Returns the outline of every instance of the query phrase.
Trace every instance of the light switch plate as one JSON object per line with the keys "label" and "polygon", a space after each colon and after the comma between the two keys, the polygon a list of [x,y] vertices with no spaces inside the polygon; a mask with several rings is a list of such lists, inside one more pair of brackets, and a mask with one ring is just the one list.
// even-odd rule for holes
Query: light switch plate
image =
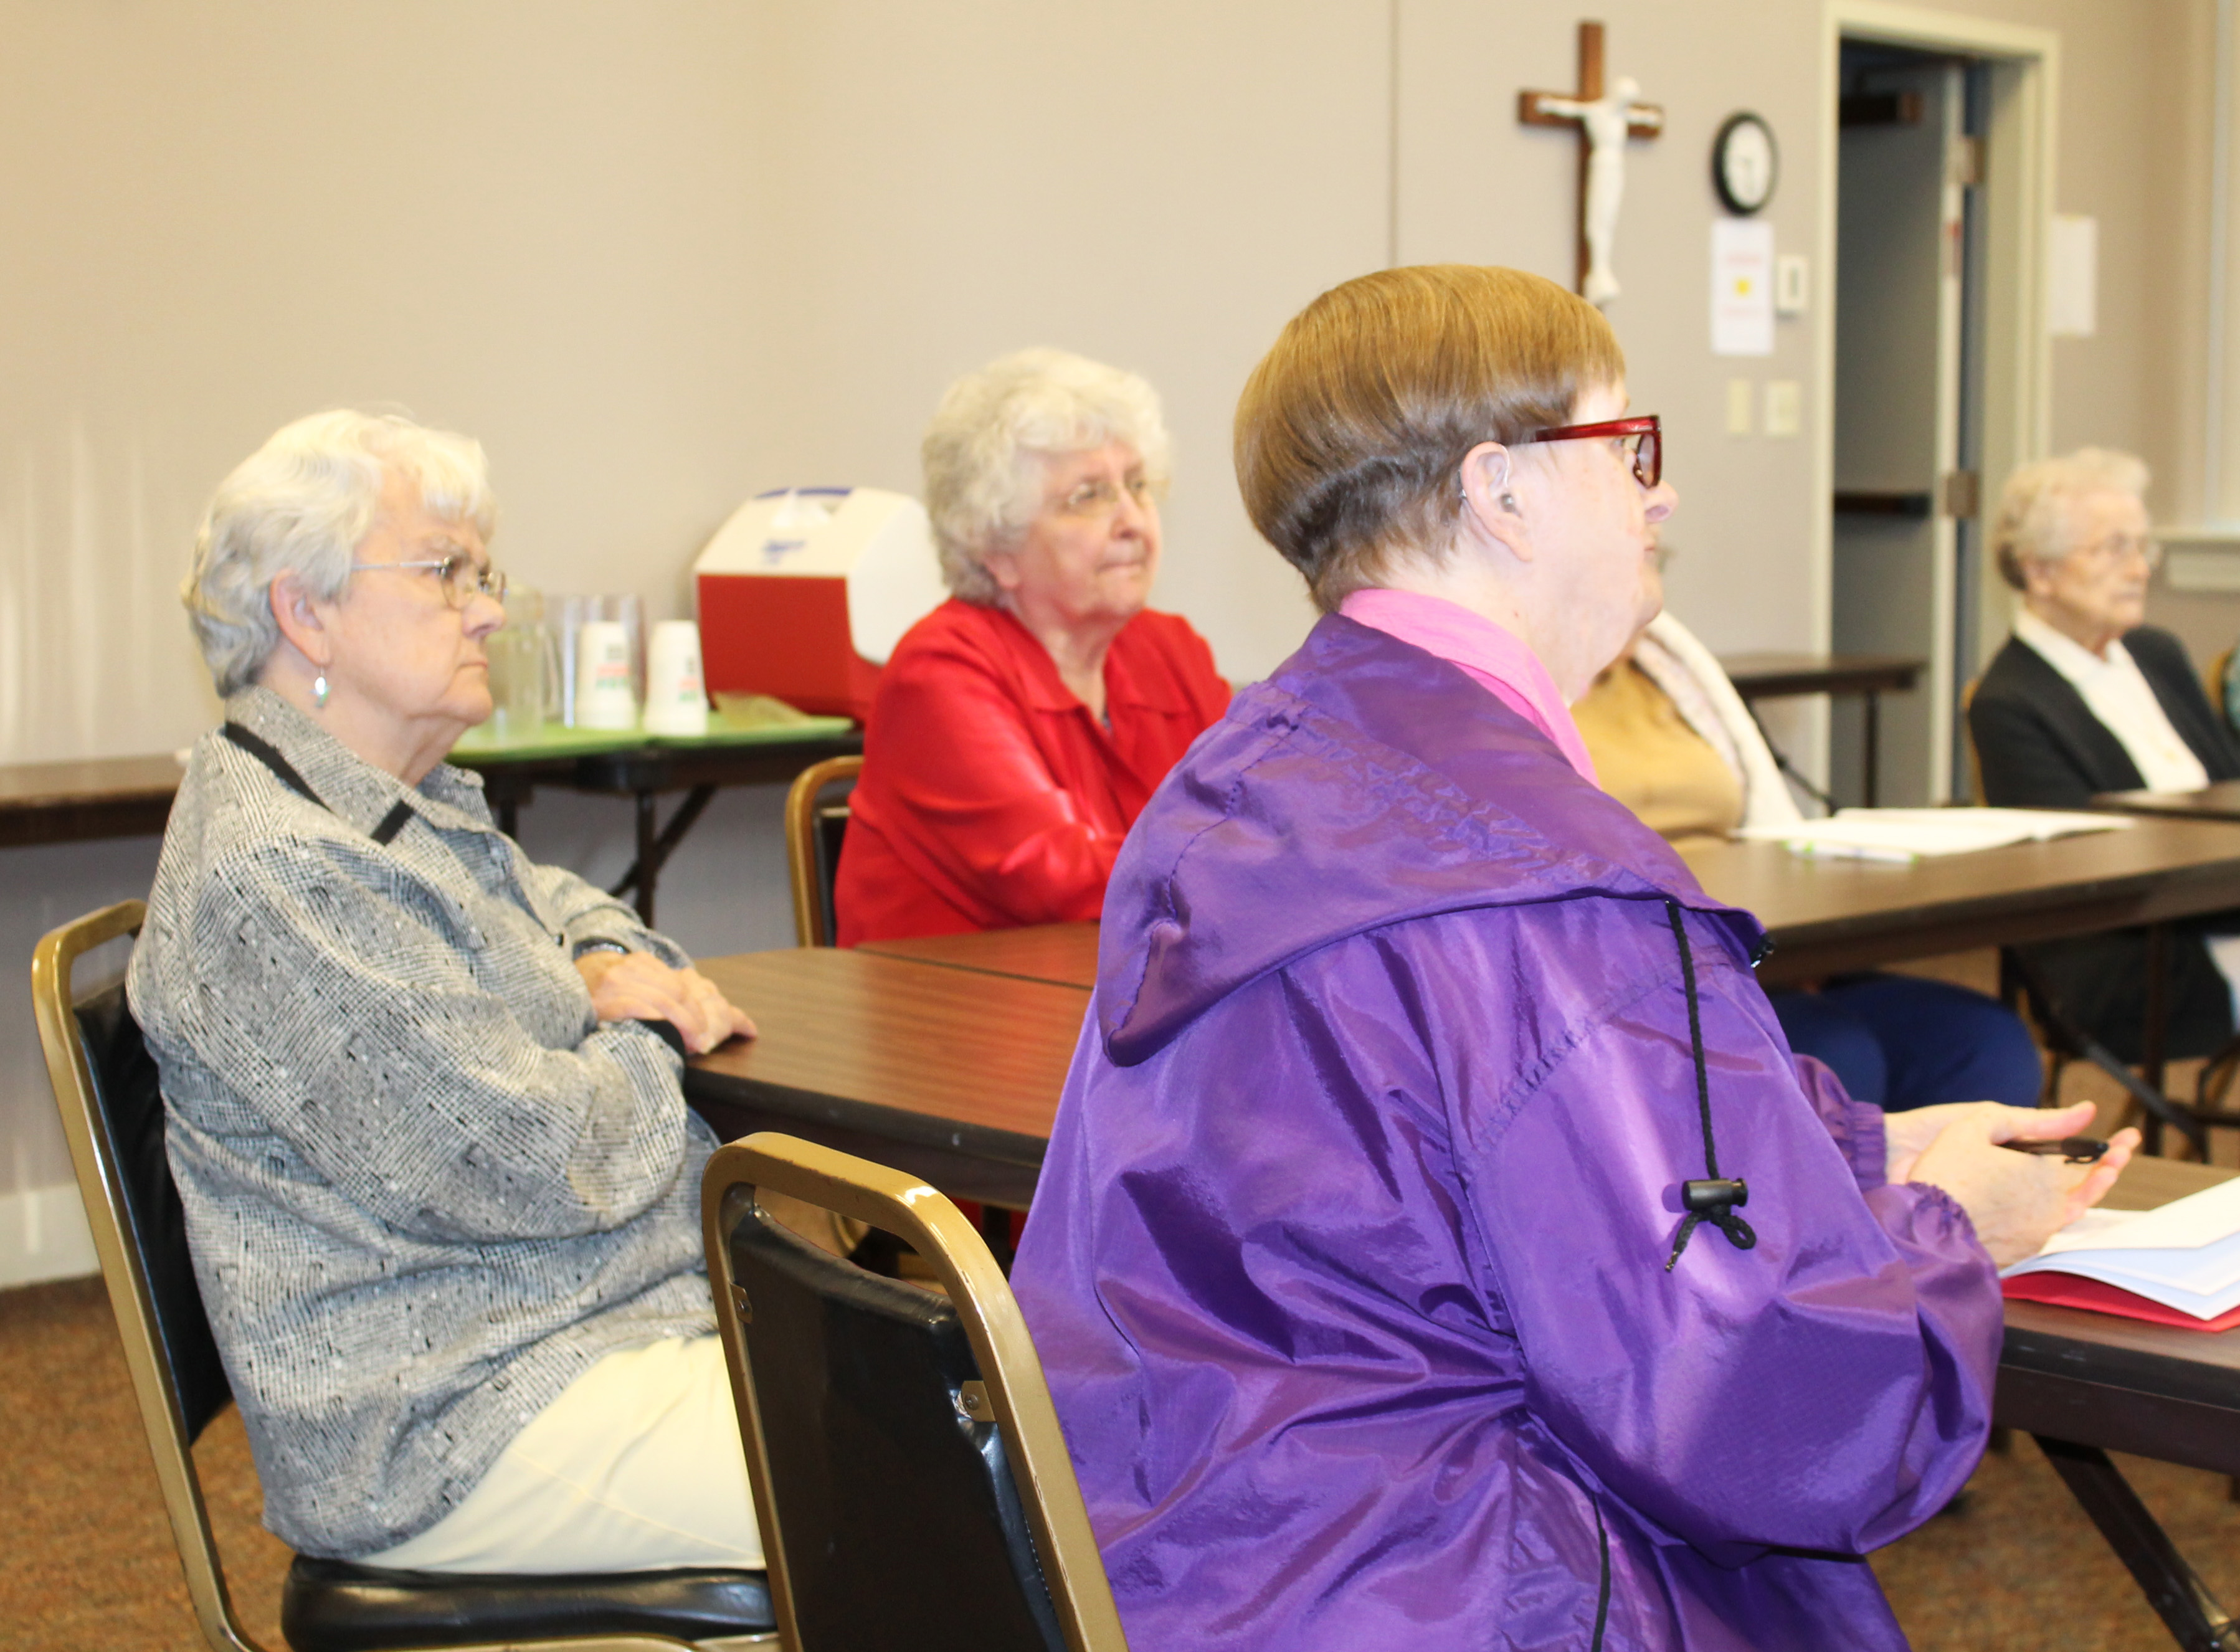
{"label": "light switch plate", "polygon": [[1726,431],[1730,436],[1749,436],[1754,428],[1753,406],[1755,396],[1754,381],[1745,378],[1732,378],[1727,382]]}
{"label": "light switch plate", "polygon": [[1796,381],[1773,380],[1765,385],[1764,431],[1769,437],[1793,437],[1799,435],[1801,428],[1801,384]]}
{"label": "light switch plate", "polygon": [[1777,316],[1795,316],[1803,315],[1809,307],[1810,291],[1810,266],[1808,257],[1802,254],[1785,254],[1777,257],[1775,276],[1775,310]]}

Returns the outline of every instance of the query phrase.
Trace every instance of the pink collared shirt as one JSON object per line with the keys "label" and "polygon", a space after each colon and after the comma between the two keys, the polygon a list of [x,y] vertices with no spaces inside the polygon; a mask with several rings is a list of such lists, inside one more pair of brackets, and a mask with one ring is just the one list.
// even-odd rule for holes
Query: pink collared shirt
{"label": "pink collared shirt", "polygon": [[1549,737],[1578,773],[1591,784],[1599,786],[1597,774],[1568,707],[1543,663],[1523,641],[1500,625],[1458,604],[1430,596],[1386,589],[1364,589],[1344,597],[1339,610],[1343,616],[1382,631],[1454,664]]}

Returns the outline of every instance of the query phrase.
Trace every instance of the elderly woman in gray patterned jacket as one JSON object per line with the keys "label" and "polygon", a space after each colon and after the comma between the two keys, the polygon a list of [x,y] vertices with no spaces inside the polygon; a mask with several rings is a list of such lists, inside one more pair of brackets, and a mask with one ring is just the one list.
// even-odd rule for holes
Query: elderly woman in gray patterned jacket
{"label": "elderly woman in gray patterned jacket", "polygon": [[130,982],[130,1002],[157,1058],[194,1263],[266,1490],[266,1523],[299,1551],[405,1569],[571,1573],[763,1562],[697,1239],[697,1187],[713,1136],[682,1100],[682,1057],[753,1029],[674,945],[572,874],[535,863],[494,827],[476,777],[441,762],[457,736],[492,710],[483,643],[504,617],[485,545],[495,519],[479,445],[397,418],[332,411],[286,426],[222,484],[201,528],[183,600],[225,705],[225,723],[196,745],[171,818]]}

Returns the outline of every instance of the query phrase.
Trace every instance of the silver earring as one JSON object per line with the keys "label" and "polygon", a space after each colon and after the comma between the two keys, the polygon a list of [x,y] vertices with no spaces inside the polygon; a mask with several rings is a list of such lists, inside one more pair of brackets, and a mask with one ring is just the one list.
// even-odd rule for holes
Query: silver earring
{"label": "silver earring", "polygon": [[316,676],[313,686],[314,708],[323,709],[327,705],[330,694],[330,685],[323,672]]}

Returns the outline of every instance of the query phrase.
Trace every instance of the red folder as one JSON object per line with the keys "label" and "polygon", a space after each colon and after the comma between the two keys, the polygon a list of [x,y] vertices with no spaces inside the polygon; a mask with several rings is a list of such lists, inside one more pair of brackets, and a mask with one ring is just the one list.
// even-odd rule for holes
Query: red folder
{"label": "red folder", "polygon": [[2219,1332],[2240,1326],[2240,1307],[2206,1321],[2106,1282],[2054,1271],[2043,1271],[2003,1279],[2002,1293],[2009,1300],[2025,1301],[2110,1314],[2151,1322],[2200,1331]]}

